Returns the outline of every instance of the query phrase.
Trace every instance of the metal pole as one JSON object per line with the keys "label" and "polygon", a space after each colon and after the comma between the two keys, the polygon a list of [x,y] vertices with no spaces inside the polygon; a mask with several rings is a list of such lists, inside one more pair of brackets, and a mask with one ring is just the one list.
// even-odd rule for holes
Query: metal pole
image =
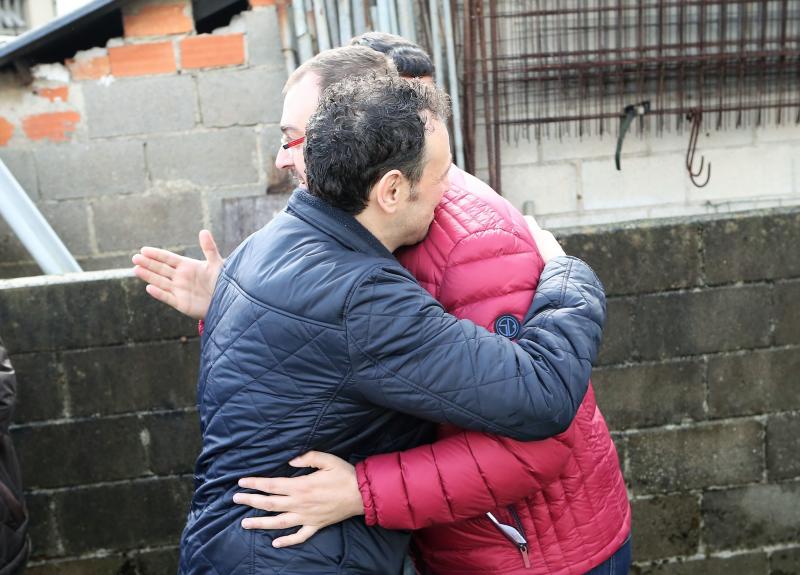
{"label": "metal pole", "polygon": [[311,38],[306,21],[306,17],[304,7],[304,2],[301,0],[293,0],[292,7],[294,19],[295,30],[298,43],[298,50],[301,63],[306,61],[313,57],[313,51]]}
{"label": "metal pole", "polygon": [[389,0],[377,0],[377,10],[378,30],[384,32],[391,32],[391,19],[389,5]]}
{"label": "metal pole", "polygon": [[392,34],[399,35],[399,24],[397,12],[396,4],[395,0],[389,0],[388,4],[389,8],[391,32]]}
{"label": "metal pole", "polygon": [[339,18],[336,0],[325,0],[325,18],[329,24],[328,29],[332,47],[338,47],[342,45],[342,42],[348,40],[349,38],[340,39],[339,30]]}
{"label": "metal pole", "polygon": [[400,35],[416,44],[416,28],[414,18],[414,2],[411,0],[399,0],[398,15],[400,31]]}
{"label": "metal pole", "polygon": [[316,23],[318,47],[320,52],[330,49],[332,46],[327,21],[324,0],[313,0],[314,13]]}
{"label": "metal pole", "polygon": [[444,79],[442,51],[441,41],[439,31],[438,0],[430,0],[429,4],[430,8],[430,18],[433,58],[435,69],[435,81],[438,86],[444,86]]}
{"label": "metal pole", "polygon": [[82,271],[74,258],[2,161],[0,159],[0,213],[28,251],[46,274],[59,274]]}
{"label": "metal pole", "polygon": [[355,36],[365,33],[367,29],[367,18],[364,4],[364,0],[353,0],[353,32]]}
{"label": "metal pole", "polygon": [[455,48],[450,1],[444,0],[443,5],[444,11],[443,11],[445,31],[445,40],[448,71],[449,87],[449,93],[451,97],[452,110],[454,143],[456,155],[456,164],[463,169],[464,165],[464,152],[458,82],[455,55]]}
{"label": "metal pole", "polygon": [[291,21],[285,4],[280,3],[276,5],[279,26],[279,30],[283,55],[285,60],[287,71],[289,75],[297,68],[296,52],[293,46],[292,37],[293,39]]}
{"label": "metal pole", "polygon": [[[339,45],[347,45],[352,37],[353,35],[351,20],[351,11],[350,0],[338,0],[338,21],[341,44]],[[359,0],[356,1],[357,4]]]}

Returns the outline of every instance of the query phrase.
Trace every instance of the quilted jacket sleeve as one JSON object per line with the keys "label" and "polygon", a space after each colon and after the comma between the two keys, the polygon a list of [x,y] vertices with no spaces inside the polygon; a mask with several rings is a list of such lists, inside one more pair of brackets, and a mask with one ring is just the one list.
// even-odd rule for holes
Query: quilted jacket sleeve
{"label": "quilted jacket sleeve", "polygon": [[406,451],[372,456],[356,465],[359,488],[364,502],[366,523],[392,529],[418,529],[432,525],[459,521],[520,500],[558,477],[571,452],[572,435],[571,428],[563,434],[545,441],[521,442],[477,432],[463,431],[429,445],[425,445]]}
{"label": "quilted jacket sleeve", "polygon": [[355,390],[367,401],[428,420],[525,440],[546,438],[567,430],[587,390],[592,362],[597,355],[605,316],[605,298],[602,286],[588,265],[575,258],[565,256],[552,259],[543,270],[537,291],[516,343],[446,313],[440,304],[408,276],[398,270],[374,268],[352,291],[344,313]]}

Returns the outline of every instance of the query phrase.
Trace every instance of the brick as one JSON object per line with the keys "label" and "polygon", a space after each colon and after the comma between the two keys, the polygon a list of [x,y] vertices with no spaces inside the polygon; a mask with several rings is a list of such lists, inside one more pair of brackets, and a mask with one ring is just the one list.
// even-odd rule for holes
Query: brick
{"label": "brick", "polygon": [[768,476],[770,480],[790,479],[800,476],[800,426],[800,412],[796,412],[769,416],[767,424],[767,434],[766,447]]}
{"label": "brick", "polygon": [[70,72],[72,81],[96,80],[111,73],[110,61],[108,55],[101,55],[99,56],[71,59],[66,60],[65,63]]}
{"label": "brick", "polygon": [[276,0],[249,0],[249,3],[251,7],[273,6],[276,2]]}
{"label": "brick", "polygon": [[260,229],[285,208],[289,195],[260,195],[260,196],[226,199],[222,200],[222,248],[228,254],[251,234]]}
{"label": "brick", "polygon": [[55,142],[64,142],[69,140],[72,134],[76,129],[78,123],[81,119],[80,113],[73,111],[67,111],[65,112],[58,112],[46,113],[28,116],[23,119],[22,127],[27,137],[32,140],[42,140],[46,139]]}
{"label": "brick", "polygon": [[704,521],[703,538],[709,550],[717,550],[741,547],[751,548],[789,542],[794,542],[800,539],[800,524],[797,520],[800,503],[800,482],[789,482],[778,484],[761,484],[726,490],[708,492],[703,495],[702,510]]}
{"label": "brick", "polygon": [[[249,128],[231,128],[231,129],[176,136],[155,137],[148,141],[146,151],[148,164],[152,178],[160,181],[181,180],[204,186],[246,184],[258,182],[259,176],[256,165],[257,153],[255,132]],[[200,227],[194,227],[195,233]]]}
{"label": "brick", "polygon": [[[68,281],[56,276],[55,279],[42,279],[43,285],[0,289],[0,323],[3,327],[3,337],[11,353],[71,349],[114,344],[126,341],[128,330],[128,311],[125,305],[127,296],[120,281],[87,278],[81,282]],[[86,313],[86,309],[97,309],[98,313]]]}
{"label": "brick", "polygon": [[192,472],[201,446],[201,438],[199,428],[199,418],[196,411],[189,412],[177,412],[155,415],[144,420],[148,434],[148,458],[150,470],[157,475],[178,474],[187,474]]}
{"label": "brick", "polygon": [[537,216],[548,214],[568,212],[575,212],[578,208],[578,173],[575,165],[570,163],[552,165],[506,166],[502,168],[501,180],[504,196],[516,207],[525,213]]}
{"label": "brick", "polygon": [[187,3],[157,4],[150,4],[132,8],[124,11],[123,16],[124,37],[162,36],[192,32],[194,28],[193,18],[187,13],[188,7]]}
{"label": "brick", "polygon": [[[718,202],[767,196],[787,195],[793,189],[792,158],[793,151],[790,146],[771,145],[732,149],[704,149],[702,152],[707,162],[711,162],[714,167],[709,184],[702,188],[690,187],[689,196],[692,200],[701,202],[706,201]],[[748,169],[741,169],[746,165]]]}
{"label": "brick", "polygon": [[187,69],[207,68],[242,65],[245,61],[244,34],[216,35],[203,35],[189,37],[180,41],[181,67]]}
{"label": "brick", "polygon": [[108,48],[111,73],[116,77],[143,76],[174,73],[177,68],[172,42],[153,42],[155,43],[135,44],[113,47]]}
{"label": "brick", "polygon": [[91,253],[91,245],[87,205],[84,200],[70,200],[57,202],[40,202],[38,206],[39,210],[55,232],[73,256]]}
{"label": "brick", "polygon": [[187,76],[143,78],[137,80],[119,81],[106,86],[96,83],[86,84],[83,88],[89,133],[91,138],[139,134],[148,134],[192,129],[195,125],[196,99],[193,79]]}
{"label": "brick", "polygon": [[800,315],[800,280],[777,283],[774,287],[775,299],[775,309],[781,312],[775,314],[775,329],[774,333],[775,343],[779,345],[792,344],[800,344],[800,322],[796,320]]}
{"label": "brick", "polygon": [[[199,193],[186,192],[141,196],[125,196],[100,198],[93,204],[94,220],[98,249],[102,252],[126,250],[132,254],[145,244],[165,247],[195,243],[198,230],[203,227],[202,199]],[[125,214],[126,218],[120,218],[120,214]]]}
{"label": "brick", "polygon": [[725,486],[761,480],[764,465],[762,452],[764,430],[759,422],[751,420],[721,423],[674,429],[645,431],[628,437],[629,468],[627,478],[637,493],[649,493],[663,491],[677,491],[715,486]]}
{"label": "brick", "polygon": [[142,142],[129,140],[116,140],[66,146],[52,146],[39,149],[36,154],[36,164],[40,180],[41,196],[48,199],[61,199],[135,193],[142,193],[147,186],[144,156],[144,146]]}
{"label": "brick", "polygon": [[708,374],[709,395],[708,399],[709,413],[711,417],[727,417],[796,409],[800,409],[800,389],[797,383],[797,375],[800,371],[800,352],[796,349],[784,349],[747,352],[740,354],[710,358]]}
{"label": "brick", "polygon": [[23,424],[28,422],[63,418],[66,414],[65,405],[67,401],[59,358],[55,353],[44,353],[31,354],[15,354],[12,358],[17,377],[17,403],[15,408],[14,423]]}
{"label": "brick", "polygon": [[667,156],[627,158],[622,161],[622,171],[617,171],[611,158],[600,160],[588,160],[583,162],[581,167],[583,198],[583,209],[590,210],[636,207],[669,204],[683,204],[686,200],[687,181],[684,155],[672,154]]}
{"label": "brick", "polygon": [[69,86],[50,87],[42,87],[35,90],[35,93],[39,96],[47,99],[53,102],[59,101],[64,102],[68,101],[69,90]]}
{"label": "brick", "polygon": [[52,425],[16,428],[12,434],[17,448],[23,475],[27,488],[49,488],[117,480],[144,475],[148,473],[145,449],[140,436],[141,424],[135,417],[108,419],[96,419]]}
{"label": "brick", "polygon": [[632,542],[633,546],[633,557],[636,562],[680,555],[690,555],[696,552],[698,548],[700,531],[700,506],[696,496],[688,494],[678,494],[632,501],[632,522],[634,529]]}
{"label": "brick", "polygon": [[796,548],[777,550],[770,555],[770,566],[771,568],[770,575],[795,575],[800,572],[800,547],[794,547]]}
{"label": "brick", "polygon": [[[192,482],[188,479],[168,478],[128,482],[119,484],[90,487],[58,493],[59,522],[65,547],[70,554],[76,555],[102,549],[134,549],[164,545],[174,545],[179,539],[185,520],[193,489]],[[86,521],[87,516],[92,517],[92,521]]]}
{"label": "brick", "polygon": [[635,336],[642,358],[654,359],[766,346],[771,340],[770,308],[765,306],[770,300],[770,286],[744,286],[738,287],[707,289],[699,291],[650,296],[640,296],[634,324]]}
{"label": "brick", "polygon": [[632,322],[636,304],[636,300],[631,298],[608,298],[607,303],[607,315],[603,333],[603,339],[596,365],[601,365],[621,362],[635,356],[633,336],[634,332]]}
{"label": "brick", "polygon": [[658,365],[639,365],[597,369],[591,374],[599,405],[611,429],[622,430],[677,423],[688,420],[700,420],[704,418],[703,405],[705,394],[703,379],[704,368],[701,362],[678,362]]}
{"label": "brick", "polygon": [[736,574],[759,575],[769,575],[769,567],[767,555],[763,552],[732,555],[728,557],[710,557],[679,562],[664,563],[642,567],[632,572],[639,574],[666,575],[727,575]]}
{"label": "brick", "polygon": [[[243,13],[246,31],[247,57],[249,66],[267,66],[277,69],[285,69],[285,60],[283,55],[278,24],[278,18],[275,7],[258,10],[251,10]],[[260,7],[267,4],[259,4]],[[271,6],[273,1],[269,0]]]}
{"label": "brick", "polygon": [[35,154],[27,150],[20,150],[6,149],[0,151],[0,159],[6,166],[23,189],[31,199],[35,200],[39,197],[39,193],[37,179],[37,172],[34,161]]}
{"label": "brick", "polygon": [[711,284],[744,281],[759,281],[800,276],[800,250],[786,250],[785,246],[800,245],[800,213],[788,214],[773,213],[763,216],[749,216],[705,223],[703,227],[704,260],[707,282]]}
{"label": "brick", "polygon": [[30,529],[29,534],[32,543],[31,558],[50,557],[63,554],[55,510],[55,502],[52,495],[43,493],[28,493],[24,494],[30,518]]}
{"label": "brick", "polygon": [[15,130],[15,126],[5,118],[0,117],[0,146],[6,146],[12,137]]}
{"label": "brick", "polygon": [[[145,284],[136,278],[129,278],[124,285],[127,295],[126,301],[129,312],[128,323],[128,328],[131,340],[139,342],[160,341],[169,339],[196,338],[198,334],[196,321],[155,300],[145,292]],[[183,361],[187,362],[191,361],[189,357],[184,357]],[[198,366],[192,365],[192,371],[196,370]],[[185,344],[195,346],[196,342]]]}
{"label": "brick", "polygon": [[693,287],[699,285],[701,264],[700,251],[700,239],[691,223],[664,226],[644,223],[635,225],[629,224],[610,230],[580,232],[568,235],[562,242],[565,251],[582,259],[591,265],[602,281],[608,295],[655,292],[670,289]]}
{"label": "brick", "polygon": [[196,402],[196,383],[199,354],[197,340],[188,343],[170,342],[119,346],[63,353],[64,379],[69,390],[73,416],[109,415],[149,410],[163,410],[193,407]]}
{"label": "brick", "polygon": [[[272,87],[277,95],[286,79],[286,71],[260,67],[244,69],[211,71],[198,76],[198,88],[203,124],[212,127],[225,127],[239,125],[251,125],[269,123],[279,123],[282,111],[282,99],[278,97],[265,97],[265,91],[269,92]],[[264,151],[267,161],[271,161],[274,149]]]}

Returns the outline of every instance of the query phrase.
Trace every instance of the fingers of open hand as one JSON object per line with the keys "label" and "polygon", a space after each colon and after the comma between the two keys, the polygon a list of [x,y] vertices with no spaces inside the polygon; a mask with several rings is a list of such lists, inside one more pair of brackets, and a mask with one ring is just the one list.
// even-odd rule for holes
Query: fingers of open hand
{"label": "fingers of open hand", "polygon": [[174,268],[182,261],[182,256],[179,255],[167,250],[146,246],[140,249],[141,255],[155,261],[165,264]]}
{"label": "fingers of open hand", "polygon": [[304,526],[294,534],[281,537],[273,540],[272,546],[277,548],[290,546],[305,542],[319,530],[319,527],[313,526]]}
{"label": "fingers of open hand", "polygon": [[156,273],[145,267],[138,265],[134,267],[134,273],[138,278],[147,283],[156,286],[160,289],[166,291],[171,291],[172,287],[172,279]]}
{"label": "fingers of open hand", "polygon": [[164,290],[153,284],[148,284],[145,289],[148,294],[155,299],[170,306],[175,307],[176,303],[176,300],[174,296],[171,292]]}
{"label": "fingers of open hand", "polygon": [[253,517],[248,517],[242,520],[241,524],[244,529],[257,529],[272,530],[285,529],[302,525],[303,521],[299,515],[294,513],[281,513],[283,514],[273,516]]}
{"label": "fingers of open hand", "polygon": [[305,481],[305,477],[289,478],[273,478],[251,477],[247,477],[239,480],[238,485],[243,488],[254,490],[275,495],[289,495],[303,490]]}
{"label": "fingers of open hand", "polygon": [[171,279],[175,273],[175,268],[172,266],[162,261],[147,256],[143,254],[137,254],[133,256],[132,260],[135,265],[152,273]]}
{"label": "fingers of open hand", "polygon": [[254,508],[266,511],[281,512],[292,510],[292,501],[291,497],[270,495],[268,496],[249,493],[236,493],[233,497],[233,501],[238,504],[246,505]]}

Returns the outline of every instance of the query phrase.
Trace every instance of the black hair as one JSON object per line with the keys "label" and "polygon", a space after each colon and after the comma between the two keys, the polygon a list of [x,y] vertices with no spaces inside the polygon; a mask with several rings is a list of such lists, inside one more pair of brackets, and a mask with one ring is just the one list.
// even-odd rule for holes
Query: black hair
{"label": "black hair", "polygon": [[351,45],[365,46],[384,54],[392,60],[400,76],[417,78],[428,76],[433,76],[435,71],[434,65],[429,55],[418,45],[402,37],[382,32],[368,32],[351,39]]}

